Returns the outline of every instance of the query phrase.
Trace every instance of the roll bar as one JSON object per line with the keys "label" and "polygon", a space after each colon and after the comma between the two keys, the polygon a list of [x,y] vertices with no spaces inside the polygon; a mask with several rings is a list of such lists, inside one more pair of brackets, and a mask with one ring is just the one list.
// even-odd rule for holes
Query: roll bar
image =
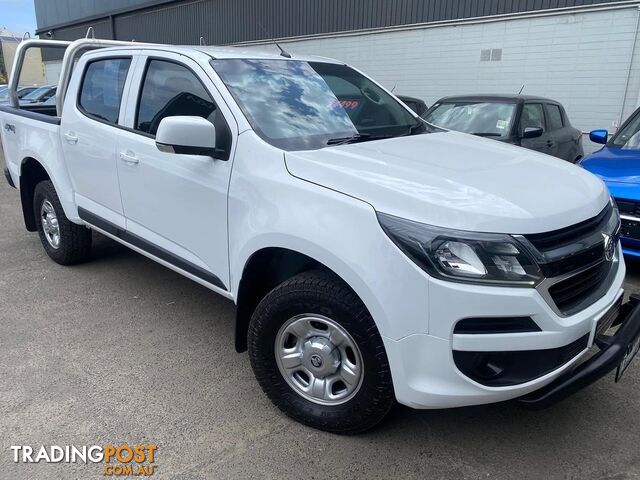
{"label": "roll bar", "polygon": [[64,54],[58,88],[56,98],[56,105],[57,115],[61,117],[64,100],[73,69],[73,66],[78,57],[82,55],[85,51],[90,50],[110,47],[113,46],[128,46],[151,45],[148,43],[144,43],[124,41],[98,39],[92,38],[85,38],[71,42]]}
{"label": "roll bar", "polygon": [[17,90],[19,83],[20,76],[26,54],[29,49],[38,47],[43,48],[43,47],[66,48],[72,43],[68,41],[51,40],[29,39],[19,43],[17,47],[12,70],[9,81],[8,90],[10,105],[15,108],[19,108],[19,100]]}
{"label": "roll bar", "polygon": [[17,47],[12,70],[9,82],[9,97],[10,105],[15,108],[19,108],[19,101],[17,90],[22,69],[27,51],[32,48],[63,48],[65,49],[56,97],[56,110],[57,116],[61,116],[65,97],[75,62],[85,51],[115,46],[150,45],[147,43],[143,43],[123,41],[96,39],[91,37],[72,41],[33,39],[28,39],[21,42]]}

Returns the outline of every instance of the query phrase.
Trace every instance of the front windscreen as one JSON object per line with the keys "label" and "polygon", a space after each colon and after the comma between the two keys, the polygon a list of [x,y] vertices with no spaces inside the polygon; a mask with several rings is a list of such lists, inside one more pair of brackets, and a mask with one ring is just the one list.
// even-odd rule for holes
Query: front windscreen
{"label": "front windscreen", "polygon": [[515,110],[515,104],[509,103],[474,102],[444,102],[436,105],[429,110],[424,117],[427,122],[445,128],[481,136],[494,137],[507,137],[510,132]]}
{"label": "front windscreen", "polygon": [[221,59],[212,61],[212,65],[230,91],[254,129],[263,139],[280,148],[288,150],[316,149],[353,140],[366,141],[424,132],[428,127],[390,95],[368,78],[349,67],[338,64],[292,60],[260,59]]}
{"label": "front windscreen", "polygon": [[633,119],[612,138],[609,145],[611,147],[623,149],[637,150],[640,149],[640,113],[637,113]]}

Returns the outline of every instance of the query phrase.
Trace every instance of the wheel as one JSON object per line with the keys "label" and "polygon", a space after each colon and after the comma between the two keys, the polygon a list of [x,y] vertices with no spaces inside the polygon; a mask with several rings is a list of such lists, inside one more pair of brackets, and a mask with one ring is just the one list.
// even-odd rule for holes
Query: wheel
{"label": "wheel", "polygon": [[276,287],[259,303],[250,322],[248,336],[249,356],[254,373],[263,390],[276,406],[295,420],[318,429],[336,433],[358,433],[371,428],[383,419],[395,402],[389,364],[381,337],[371,316],[362,302],[348,286],[333,274],[322,271],[308,271],[295,276]]}
{"label": "wheel", "polygon": [[44,248],[49,257],[59,264],[68,265],[84,261],[89,257],[91,249],[91,231],[84,226],[75,224],[69,221],[64,212],[54,187],[51,181],[42,181],[36,185],[34,193],[34,210],[38,232]]}

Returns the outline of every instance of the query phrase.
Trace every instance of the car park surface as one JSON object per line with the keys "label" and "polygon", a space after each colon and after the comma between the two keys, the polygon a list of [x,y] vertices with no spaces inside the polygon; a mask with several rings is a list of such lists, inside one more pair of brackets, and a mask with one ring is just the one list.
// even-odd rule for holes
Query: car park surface
{"label": "car park surface", "polygon": [[[418,411],[396,405],[386,422],[358,437],[330,435],[293,422],[271,405],[254,381],[247,354],[237,355],[233,348],[234,310],[230,302],[183,277],[97,234],[91,262],[71,268],[54,264],[42,250],[38,237],[24,231],[18,192],[2,181],[0,185],[0,395],[1,478],[61,479],[90,478],[100,475],[100,466],[77,464],[17,464],[10,462],[8,444],[105,444],[138,440],[157,444],[158,478],[198,480],[214,478],[287,478],[295,472],[306,478],[417,478],[579,479],[588,478],[632,479],[640,477],[640,452],[637,447],[640,403],[640,367],[633,363],[621,382],[613,385],[613,374],[548,410],[532,412],[512,403],[446,410]],[[629,261],[626,291],[640,293],[640,267]]]}

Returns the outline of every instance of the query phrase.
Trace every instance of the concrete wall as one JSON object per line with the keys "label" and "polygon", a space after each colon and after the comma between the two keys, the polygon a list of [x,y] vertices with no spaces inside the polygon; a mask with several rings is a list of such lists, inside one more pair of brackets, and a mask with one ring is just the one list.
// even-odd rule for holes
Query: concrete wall
{"label": "concrete wall", "polygon": [[[516,93],[525,85],[523,93],[549,97],[563,103],[573,124],[584,131],[600,127],[614,131],[620,117],[626,118],[639,104],[640,86],[640,38],[632,60],[631,55],[638,13],[637,6],[622,9],[473,23],[327,38],[305,39],[282,42],[283,46],[293,53],[314,54],[341,59],[369,74],[389,88],[396,87],[394,92],[422,98],[430,105],[443,96],[474,93]],[[501,61],[481,61],[481,51],[501,48]],[[256,45],[247,48],[274,49],[271,45]],[[631,64],[630,80],[625,96],[625,86]]]}

